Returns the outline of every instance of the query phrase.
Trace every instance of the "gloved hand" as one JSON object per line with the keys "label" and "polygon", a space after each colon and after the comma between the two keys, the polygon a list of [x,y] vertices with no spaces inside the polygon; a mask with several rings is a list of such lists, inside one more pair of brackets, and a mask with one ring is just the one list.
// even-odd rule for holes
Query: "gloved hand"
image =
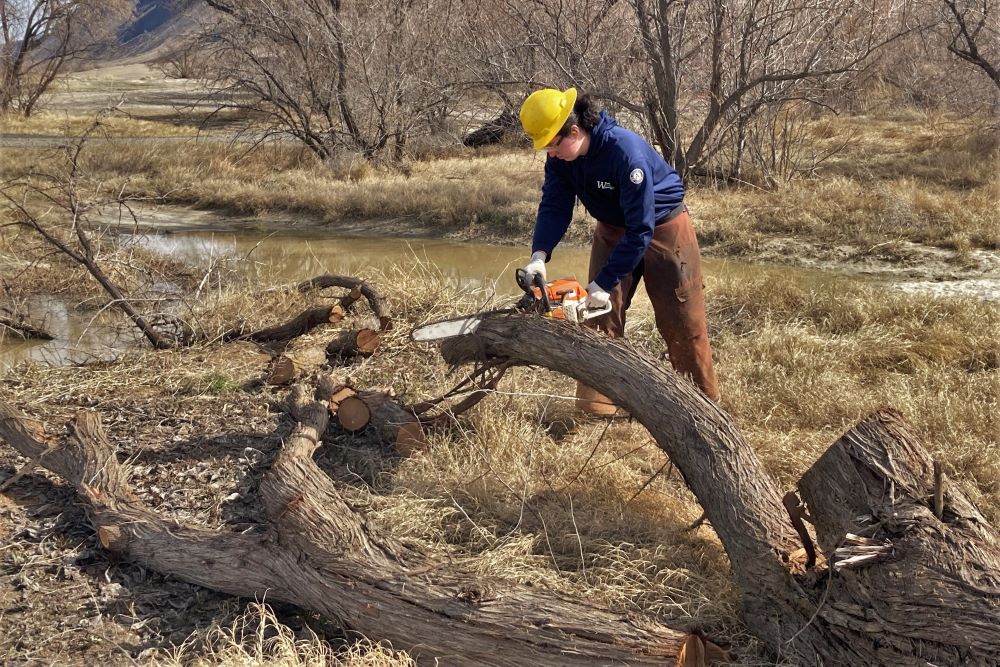
{"label": "gloved hand", "polygon": [[585,304],[588,309],[594,310],[606,307],[610,302],[611,295],[596,283],[596,281],[592,281],[586,288],[588,293]]}
{"label": "gloved hand", "polygon": [[527,280],[530,285],[535,274],[540,274],[543,281],[547,280],[546,275],[545,263],[546,255],[545,251],[535,251],[531,256],[529,263],[523,268],[527,276]]}

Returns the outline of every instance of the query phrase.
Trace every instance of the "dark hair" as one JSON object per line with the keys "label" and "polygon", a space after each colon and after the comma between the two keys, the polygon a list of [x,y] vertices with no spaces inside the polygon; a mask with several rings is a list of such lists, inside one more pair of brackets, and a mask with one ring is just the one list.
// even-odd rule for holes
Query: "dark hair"
{"label": "dark hair", "polygon": [[589,133],[595,128],[600,121],[600,112],[596,108],[590,95],[586,93],[581,93],[577,98],[572,111],[563,126],[557,134],[557,136],[567,136],[571,130],[573,125],[577,125],[583,130]]}

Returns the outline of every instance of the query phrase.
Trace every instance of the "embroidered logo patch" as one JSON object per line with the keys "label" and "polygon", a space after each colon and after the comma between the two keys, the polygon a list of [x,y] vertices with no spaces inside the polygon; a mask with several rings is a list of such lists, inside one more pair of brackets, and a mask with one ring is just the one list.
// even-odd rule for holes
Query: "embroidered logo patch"
{"label": "embroidered logo patch", "polygon": [[631,182],[637,185],[642,183],[644,179],[644,174],[642,170],[638,168],[632,170],[629,177]]}

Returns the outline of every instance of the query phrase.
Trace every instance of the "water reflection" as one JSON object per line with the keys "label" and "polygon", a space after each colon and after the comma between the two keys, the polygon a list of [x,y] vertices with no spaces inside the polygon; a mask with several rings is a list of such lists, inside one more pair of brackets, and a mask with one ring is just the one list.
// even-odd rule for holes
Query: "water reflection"
{"label": "water reflection", "polygon": [[22,340],[8,331],[0,329],[0,368],[11,368],[24,360],[49,365],[70,365],[113,359],[126,349],[136,344],[140,336],[134,328],[123,326],[118,312],[83,312],[76,310],[73,304],[55,297],[34,295],[23,304],[23,311],[31,323],[53,335],[56,339],[48,341]]}
{"label": "water reflection", "polygon": [[[462,284],[480,284],[484,281],[497,282],[499,289],[510,294],[518,290],[513,280],[513,270],[527,261],[526,248],[519,246],[491,246],[442,240],[410,240],[320,236],[315,234],[211,233],[192,233],[142,236],[141,241],[147,247],[195,266],[207,268],[211,262],[224,258],[243,260],[251,263],[276,282],[292,282],[327,273],[364,277],[376,270],[382,271],[419,264],[433,267],[447,278]],[[550,274],[585,279],[589,252],[585,247],[558,248],[547,268]]]}
{"label": "water reflection", "polygon": [[[396,268],[409,269],[420,263],[457,285],[495,284],[499,295],[513,295],[518,292],[512,272],[528,259],[526,246],[495,246],[450,241],[336,236],[321,233],[271,232],[253,228],[242,231],[213,231],[172,230],[132,235],[129,240],[202,270],[223,261],[250,270],[267,284],[291,283],[325,273],[368,277],[377,271],[388,272]],[[53,298],[39,298],[28,308],[31,319],[56,336],[56,340],[23,342],[9,338],[0,341],[0,367],[9,367],[23,360],[54,364],[70,364],[112,358],[141,339],[138,333],[117,311],[98,315],[77,312],[72,304]],[[558,247],[547,269],[550,277],[575,277],[586,283],[589,251],[588,247]],[[769,270],[802,275],[795,280],[819,283],[830,278],[825,273],[766,268],[721,261],[705,261],[706,272],[711,275],[754,274]]]}

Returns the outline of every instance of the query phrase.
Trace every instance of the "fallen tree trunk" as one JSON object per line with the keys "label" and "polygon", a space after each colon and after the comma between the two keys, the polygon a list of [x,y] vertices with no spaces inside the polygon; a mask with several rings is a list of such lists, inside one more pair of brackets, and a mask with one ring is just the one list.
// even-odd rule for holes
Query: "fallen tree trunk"
{"label": "fallen tree trunk", "polygon": [[7,330],[11,331],[14,335],[23,340],[53,340],[54,337],[46,331],[22,320],[18,320],[0,315],[0,332]]}
{"label": "fallen tree trunk", "polygon": [[[960,494],[950,489],[947,498],[946,523],[936,520],[927,501],[932,498],[930,460],[893,413],[880,413],[846,434],[803,480],[802,488],[834,572],[816,569],[794,577],[786,567],[790,550],[798,545],[776,488],[756,456],[724,413],[687,381],[619,341],[610,340],[591,330],[528,315],[498,315],[482,319],[474,334],[444,340],[441,354],[452,364],[498,358],[542,366],[570,376],[602,392],[642,423],[672,460],[703,507],[729,555],[747,626],[777,655],[807,664],[848,665],[1000,665],[1000,555],[995,532]],[[852,561],[865,569],[836,571],[837,550],[846,538],[855,552],[877,557]],[[870,535],[873,545],[849,536],[852,530]],[[921,586],[910,586],[915,578],[927,579]]]}
{"label": "fallen tree trunk", "polygon": [[430,560],[374,530],[343,501],[332,482],[311,459],[328,420],[327,405],[296,391],[290,411],[298,422],[260,486],[269,522],[264,532],[253,534],[235,534],[193,527],[159,517],[136,498],[95,413],[79,412],[70,427],[70,435],[60,447],[48,449],[31,435],[16,412],[0,400],[0,435],[21,453],[70,482],[85,502],[87,511],[104,547],[158,571],[229,594],[288,602],[344,622],[348,628],[363,635],[389,641],[395,648],[407,650],[421,662],[455,665],[545,665],[588,666],[598,664],[660,665],[675,658],[690,636],[634,615],[611,613],[534,588],[478,576]]}
{"label": "fallen tree trunk", "polygon": [[[441,351],[452,364],[495,358],[543,366],[571,376],[606,394],[644,424],[695,493],[730,557],[746,625],[780,658],[803,664],[846,665],[995,665],[1000,663],[1000,570],[995,533],[953,488],[944,492],[944,522],[924,507],[935,494],[927,474],[927,456],[891,413],[881,413],[848,432],[801,483],[826,553],[815,568],[797,576],[788,571],[788,553],[799,546],[776,487],[728,417],[692,384],[620,342],[569,324],[531,316],[485,316],[474,334],[446,341]],[[269,524],[260,535],[231,535],[172,524],[161,519],[131,497],[119,464],[90,412],[78,417],[74,440],[47,452],[12,416],[0,417],[0,434],[26,455],[76,484],[104,544],[154,569],[227,592],[248,596],[262,593],[342,620],[353,629],[410,651],[419,658],[457,664],[527,665],[656,664],[677,656],[682,635],[658,624],[611,614],[524,587],[471,576],[432,561],[375,531],[350,509],[311,458],[327,424],[329,393],[312,402],[298,391],[290,411],[298,423],[260,486]],[[910,586],[915,576],[934,580],[921,587]]]}

